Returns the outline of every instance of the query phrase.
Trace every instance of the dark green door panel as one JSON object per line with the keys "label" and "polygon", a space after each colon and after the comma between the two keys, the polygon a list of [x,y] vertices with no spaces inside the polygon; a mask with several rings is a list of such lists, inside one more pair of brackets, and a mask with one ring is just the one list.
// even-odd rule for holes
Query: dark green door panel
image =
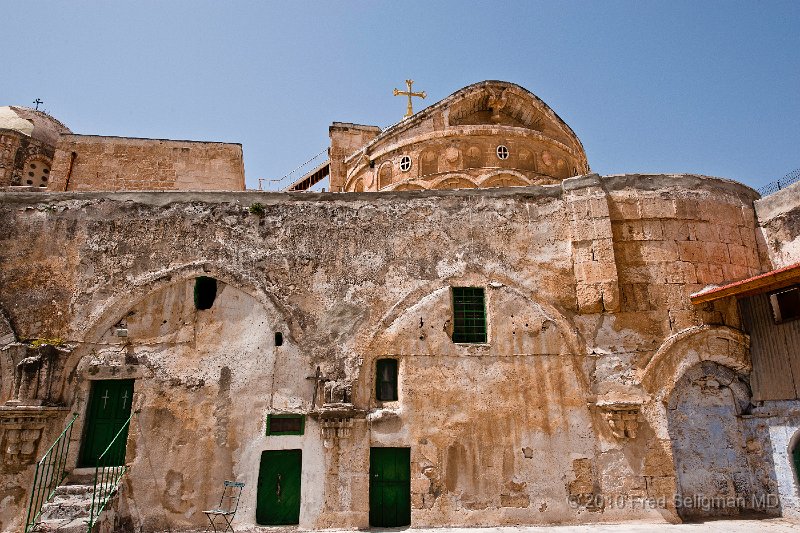
{"label": "dark green door panel", "polygon": [[370,453],[370,525],[376,527],[395,527],[411,525],[410,489],[410,448],[371,448]]}
{"label": "dark green door panel", "polygon": [[256,522],[261,525],[292,525],[299,524],[301,484],[302,450],[271,450],[262,452],[258,481],[257,493]]}
{"label": "dark green door panel", "polygon": [[[103,453],[130,416],[133,393],[134,380],[103,380],[92,382],[90,391],[84,435],[82,442],[79,464],[83,467],[91,467],[96,466],[98,457]],[[104,457],[102,466],[116,466],[124,464],[127,438],[127,427]]]}
{"label": "dark green door panel", "polygon": [[795,445],[792,453],[795,471],[795,474],[797,482],[800,483],[800,440]]}

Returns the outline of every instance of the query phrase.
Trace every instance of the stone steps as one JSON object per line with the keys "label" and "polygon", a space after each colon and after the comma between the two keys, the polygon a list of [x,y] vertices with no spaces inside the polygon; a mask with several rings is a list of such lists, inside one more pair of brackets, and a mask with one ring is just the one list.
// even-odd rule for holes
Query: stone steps
{"label": "stone steps", "polygon": [[34,530],[41,533],[51,532],[68,533],[86,532],[94,493],[94,484],[95,468],[89,469],[76,469],[67,477],[67,483],[56,488],[52,500],[42,506],[42,511],[39,522]]}

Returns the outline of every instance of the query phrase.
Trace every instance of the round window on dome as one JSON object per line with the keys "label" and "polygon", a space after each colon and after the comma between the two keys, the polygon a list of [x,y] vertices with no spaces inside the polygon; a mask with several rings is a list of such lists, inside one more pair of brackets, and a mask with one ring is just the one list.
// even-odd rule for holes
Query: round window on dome
{"label": "round window on dome", "polygon": [[504,160],[508,159],[509,155],[509,149],[504,145],[499,145],[496,149],[496,154],[499,159]]}
{"label": "round window on dome", "polygon": [[399,165],[401,171],[406,172],[410,170],[412,166],[412,162],[410,156],[405,155],[401,157]]}

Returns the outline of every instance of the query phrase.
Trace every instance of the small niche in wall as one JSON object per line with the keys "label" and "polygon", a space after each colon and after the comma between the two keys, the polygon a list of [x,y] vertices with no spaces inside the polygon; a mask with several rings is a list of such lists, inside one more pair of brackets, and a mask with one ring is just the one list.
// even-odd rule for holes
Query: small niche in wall
{"label": "small niche in wall", "polygon": [[198,310],[206,310],[212,307],[217,294],[217,280],[213,278],[204,276],[200,276],[195,279],[194,298],[195,308]]}
{"label": "small niche in wall", "polygon": [[282,332],[275,332],[275,346],[278,347],[282,346],[283,342],[283,336]]}

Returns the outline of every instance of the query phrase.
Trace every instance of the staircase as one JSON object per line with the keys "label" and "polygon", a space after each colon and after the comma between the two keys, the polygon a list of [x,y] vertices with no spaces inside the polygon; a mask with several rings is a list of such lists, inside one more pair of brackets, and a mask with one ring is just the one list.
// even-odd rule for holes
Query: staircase
{"label": "staircase", "polygon": [[25,525],[24,533],[38,532],[85,533],[104,529],[99,524],[102,513],[115,500],[128,467],[125,463],[125,444],[132,413],[96,461],[97,466],[92,468],[77,468],[68,474],[66,467],[72,425],[77,417],[73,417],[59,437],[37,463]]}
{"label": "staircase", "polygon": [[[33,531],[41,533],[49,532],[68,533],[86,533],[88,529],[95,487],[94,482],[95,468],[88,469],[75,469],[68,477],[65,483],[56,488],[52,499],[42,506],[42,512],[38,522]],[[113,494],[119,489],[118,485],[105,491]]]}

